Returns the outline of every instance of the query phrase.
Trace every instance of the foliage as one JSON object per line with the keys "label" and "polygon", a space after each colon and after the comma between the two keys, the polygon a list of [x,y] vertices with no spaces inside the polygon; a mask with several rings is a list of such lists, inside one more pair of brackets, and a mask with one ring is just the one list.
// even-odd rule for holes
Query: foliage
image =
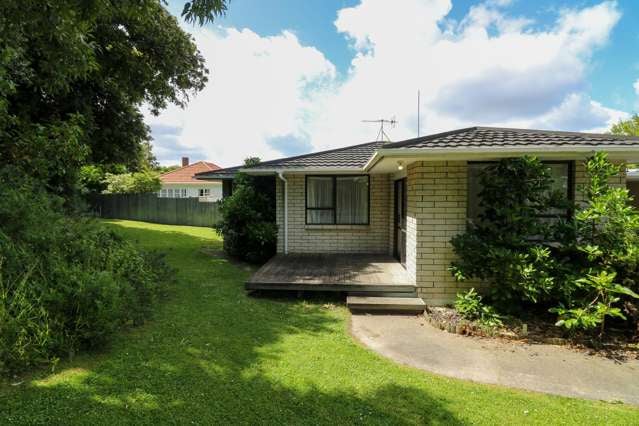
{"label": "foliage", "polygon": [[639,214],[631,205],[631,199],[626,189],[612,186],[610,182],[620,171],[621,167],[611,164],[605,153],[595,153],[585,164],[588,182],[581,190],[584,200],[570,222],[557,218],[551,221],[540,218],[540,214],[562,205],[558,195],[548,194],[549,181],[540,162],[533,159],[509,159],[486,169],[481,178],[484,189],[480,194],[483,210],[477,223],[471,223],[465,233],[454,238],[451,243],[460,259],[452,263],[450,270],[458,280],[478,279],[488,282],[491,300],[503,309],[523,309],[526,303],[542,304],[558,315],[557,325],[570,330],[592,330],[599,325],[599,334],[603,336],[606,316],[626,321],[622,306],[629,312],[636,312],[635,302],[639,279]]}
{"label": "foliage", "polygon": [[158,255],[141,253],[130,244],[102,226],[88,219],[72,218],[61,213],[61,200],[46,193],[37,186],[22,179],[13,182],[6,178],[0,182],[0,196],[4,200],[0,207],[0,374],[20,370],[33,365],[54,363],[57,358],[72,355],[83,348],[98,346],[106,342],[117,329],[124,325],[140,323],[151,314],[151,307],[171,275]]}
{"label": "foliage", "polygon": [[589,296],[584,299],[589,303],[578,303],[572,308],[567,308],[562,305],[549,311],[559,314],[557,325],[569,330],[578,329],[588,330],[600,326],[600,335],[603,335],[606,317],[626,319],[620,307],[616,306],[620,300],[619,296],[623,295],[638,299],[639,295],[628,288],[614,282],[617,273],[602,271],[597,275],[588,275],[575,281],[576,288],[583,291]]}
{"label": "foliage", "polygon": [[460,315],[466,319],[473,321],[477,321],[481,324],[488,327],[498,327],[503,325],[501,317],[492,306],[487,305],[482,302],[482,297],[472,288],[465,293],[458,293],[455,303],[455,308]]}
{"label": "foliage", "polygon": [[[488,289],[492,300],[500,304],[503,309],[510,309],[521,299],[534,302],[546,299],[553,289],[554,281],[552,273],[554,262],[547,242],[555,231],[551,222],[540,216],[566,205],[567,201],[551,191],[552,180],[548,168],[536,158],[524,157],[504,160],[484,168],[480,176],[482,189],[479,195],[481,212],[477,221],[470,223],[467,232],[453,238],[451,242],[458,258],[451,266],[451,271],[457,279],[478,278],[489,283]],[[555,220],[561,221],[558,213]]]}
{"label": "foliage", "polygon": [[635,113],[632,117],[626,120],[621,120],[617,123],[613,125],[611,129],[611,133],[616,135],[639,136],[639,115]]}
{"label": "foliage", "polygon": [[225,15],[228,8],[228,3],[230,0],[191,0],[184,3],[182,15],[186,22],[191,23],[197,22],[201,25],[212,22],[217,17]]}
{"label": "foliage", "polygon": [[[0,2],[0,149],[0,163],[15,165],[25,174],[31,174],[46,184],[49,190],[67,196],[74,191],[81,166],[88,164],[104,165],[123,164],[134,171],[153,166],[148,130],[139,107],[145,103],[154,114],[171,103],[184,106],[192,94],[202,89],[208,81],[203,59],[191,38],[168,12],[160,1],[148,0],[115,2],[60,0],[46,2],[26,0]],[[204,17],[210,19],[226,9],[226,1],[192,1],[186,17]]]}
{"label": "foliage", "polygon": [[222,219],[216,228],[224,237],[224,251],[231,256],[251,262],[258,263],[266,260],[275,254],[277,241],[277,226],[275,222],[275,204],[274,183],[272,178],[254,177],[239,173],[235,179],[232,195],[224,199],[220,208]]}
{"label": "foliage", "polygon": [[161,187],[161,181],[157,172],[145,170],[141,172],[117,174],[106,173],[104,180],[103,181],[107,188],[102,192],[107,194],[122,193],[150,193],[159,191]]}
{"label": "foliage", "polygon": [[178,169],[182,167],[179,165],[175,165],[163,166],[157,165],[157,166],[152,169],[160,174],[162,174],[167,173]]}
{"label": "foliage", "polygon": [[610,184],[611,179],[621,172],[620,167],[610,163],[605,153],[595,153],[585,164],[588,182],[582,190],[587,203],[575,215],[576,239],[566,243],[566,252],[570,253],[570,263],[566,266],[571,269],[570,280],[564,287],[566,298],[560,301],[561,305],[553,311],[559,314],[558,324],[570,330],[575,328],[590,329],[600,325],[600,336],[604,331],[606,315],[626,320],[620,308],[624,301],[631,308],[639,285],[639,212],[632,206],[629,191],[625,188],[615,187]]}

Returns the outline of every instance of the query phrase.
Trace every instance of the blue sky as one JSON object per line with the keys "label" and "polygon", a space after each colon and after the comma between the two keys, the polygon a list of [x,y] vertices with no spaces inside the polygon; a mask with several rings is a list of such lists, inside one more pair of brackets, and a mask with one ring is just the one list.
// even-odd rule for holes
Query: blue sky
{"label": "blue sky", "polygon": [[[360,119],[396,116],[401,124],[390,135],[394,139],[416,136],[415,92],[422,90],[423,110],[421,134],[450,129],[461,125],[484,124],[589,131],[604,131],[609,124],[637,110],[639,100],[639,56],[639,1],[461,0],[404,0],[397,3],[379,0],[231,0],[228,15],[203,28],[184,25],[193,34],[212,72],[212,82],[184,112],[170,108],[158,118],[148,118],[156,139],[156,153],[162,162],[171,163],[184,152],[230,166],[249,154],[268,158],[363,142],[374,137],[376,130],[362,125]],[[169,9],[178,17],[184,2],[170,2]]]}

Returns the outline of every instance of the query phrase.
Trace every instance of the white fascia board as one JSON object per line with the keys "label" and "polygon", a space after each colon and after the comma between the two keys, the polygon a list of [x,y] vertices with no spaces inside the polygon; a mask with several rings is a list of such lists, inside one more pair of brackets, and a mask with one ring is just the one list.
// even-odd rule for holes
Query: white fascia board
{"label": "white fascia board", "polygon": [[639,153],[639,145],[635,146],[602,146],[540,146],[518,147],[475,147],[453,148],[397,148],[379,149],[375,154],[382,156],[416,156],[445,155],[458,156],[468,154],[501,154],[505,155],[512,154],[536,154],[553,153],[570,155],[579,153],[580,154],[594,152],[626,153],[635,155]]}

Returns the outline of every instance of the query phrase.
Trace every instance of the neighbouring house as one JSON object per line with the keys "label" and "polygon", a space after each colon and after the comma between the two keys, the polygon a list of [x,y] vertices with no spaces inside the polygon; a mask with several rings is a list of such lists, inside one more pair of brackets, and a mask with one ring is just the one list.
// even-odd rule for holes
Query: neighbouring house
{"label": "neighbouring house", "polygon": [[[265,162],[253,167],[225,169],[199,174],[200,178],[213,179],[239,171],[255,175],[276,175],[278,241],[277,254],[246,283],[246,289],[303,290],[331,290],[348,292],[350,308],[406,310],[423,309],[422,299],[429,305],[451,304],[458,292],[473,284],[456,282],[448,269],[454,255],[450,241],[452,237],[464,231],[468,222],[477,214],[479,183],[478,172],[486,163],[509,157],[534,155],[547,162],[555,178],[555,184],[571,198],[580,197],[576,187],[586,181],[583,160],[597,151],[606,151],[612,161],[623,163],[639,160],[639,138],[601,134],[481,127],[471,127],[398,142],[374,142]],[[615,178],[615,183],[625,186],[625,173]]]}
{"label": "neighbouring house", "polygon": [[182,157],[182,167],[160,175],[161,185],[161,189],[158,193],[158,197],[165,198],[197,198],[201,201],[211,202],[220,200],[222,197],[222,181],[218,179],[213,179],[203,180],[196,178],[195,174],[206,172],[210,172],[220,170],[220,167],[213,163],[204,161],[200,161],[190,164],[188,157]]}

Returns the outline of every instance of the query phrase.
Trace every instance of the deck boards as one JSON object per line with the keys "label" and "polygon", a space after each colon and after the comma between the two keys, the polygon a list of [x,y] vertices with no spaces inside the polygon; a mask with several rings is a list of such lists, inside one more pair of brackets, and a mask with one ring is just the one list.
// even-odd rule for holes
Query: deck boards
{"label": "deck boards", "polygon": [[391,256],[380,254],[295,254],[281,255],[275,256],[259,269],[246,283],[246,289],[314,290],[329,291],[347,291],[367,289],[385,291],[414,291],[415,287],[405,269]]}

